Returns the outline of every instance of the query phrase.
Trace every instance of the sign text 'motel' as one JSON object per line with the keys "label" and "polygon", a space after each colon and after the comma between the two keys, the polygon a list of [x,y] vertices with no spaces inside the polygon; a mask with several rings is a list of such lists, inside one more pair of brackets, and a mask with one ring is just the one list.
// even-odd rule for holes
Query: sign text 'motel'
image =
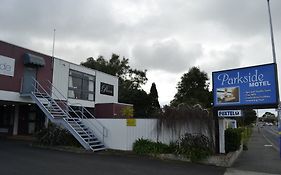
{"label": "sign text 'motel'", "polygon": [[257,66],[228,70],[223,71],[213,72],[213,89],[214,103],[214,107],[219,108],[226,107],[231,109],[236,109],[240,107],[247,106],[263,108],[275,107],[278,103],[277,78],[276,80],[276,64],[266,64]]}

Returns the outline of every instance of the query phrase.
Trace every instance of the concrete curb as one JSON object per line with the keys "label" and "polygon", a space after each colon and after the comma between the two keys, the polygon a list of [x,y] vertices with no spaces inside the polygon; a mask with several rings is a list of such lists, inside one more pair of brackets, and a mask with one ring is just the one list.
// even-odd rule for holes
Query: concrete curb
{"label": "concrete curb", "polygon": [[211,156],[205,160],[203,161],[202,162],[202,163],[212,165],[224,167],[231,167],[233,164],[237,159],[242,152],[243,150],[243,146],[241,145],[239,150],[235,151],[236,152],[231,152],[227,154],[223,155],[217,155]]}
{"label": "concrete curb", "polygon": [[[241,153],[243,149],[243,146],[240,146],[240,149],[234,152],[231,152],[227,154],[215,155],[211,156],[204,160],[197,162],[199,163],[207,165],[210,165],[222,167],[231,167],[233,164],[237,159]],[[150,156],[152,156],[160,159],[167,160],[174,160],[178,161],[191,162],[191,160],[181,155],[167,154],[154,154]]]}

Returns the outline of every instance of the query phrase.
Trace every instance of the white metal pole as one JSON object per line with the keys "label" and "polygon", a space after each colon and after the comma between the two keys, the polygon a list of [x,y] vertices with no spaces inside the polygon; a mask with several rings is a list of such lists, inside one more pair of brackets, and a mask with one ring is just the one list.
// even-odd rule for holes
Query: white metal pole
{"label": "white metal pole", "polygon": [[273,30],[272,19],[271,15],[270,4],[269,0],[267,0],[268,7],[269,19],[270,28],[271,40],[272,48],[273,62],[276,63],[276,55],[275,48],[274,37]]}
{"label": "white metal pole", "polygon": [[55,43],[55,35],[56,29],[54,29],[53,36],[53,42],[52,55],[53,60],[54,59],[54,55]]}
{"label": "white metal pole", "polygon": [[[270,6],[270,2],[271,1],[267,0],[268,11],[269,15],[269,19],[270,29],[271,39],[272,51],[273,61],[277,66],[276,56],[275,47],[274,38],[273,29],[271,13]],[[281,123],[280,125],[281,121],[281,114],[279,113],[281,113],[280,109],[281,111],[281,103],[279,99],[279,98],[277,99],[279,104],[278,107],[277,111],[279,112],[277,112],[278,122],[279,144],[279,155],[281,159]],[[276,65],[276,73],[277,81],[278,83],[278,69]],[[277,92],[279,92],[279,84],[277,83]]]}

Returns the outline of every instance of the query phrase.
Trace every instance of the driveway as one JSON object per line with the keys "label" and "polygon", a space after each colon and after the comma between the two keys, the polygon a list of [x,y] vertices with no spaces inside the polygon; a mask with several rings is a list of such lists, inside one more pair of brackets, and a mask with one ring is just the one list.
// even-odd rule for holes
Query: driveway
{"label": "driveway", "polygon": [[225,173],[225,168],[195,164],[191,163],[172,161],[166,161],[158,160],[146,157],[113,155],[93,153],[80,153],[82,154],[49,150],[38,148],[30,147],[29,143],[25,142],[5,140],[0,140],[0,169],[1,175],[79,175],[84,174],[107,175],[190,175],[206,175],[204,174],[213,175],[221,175]]}

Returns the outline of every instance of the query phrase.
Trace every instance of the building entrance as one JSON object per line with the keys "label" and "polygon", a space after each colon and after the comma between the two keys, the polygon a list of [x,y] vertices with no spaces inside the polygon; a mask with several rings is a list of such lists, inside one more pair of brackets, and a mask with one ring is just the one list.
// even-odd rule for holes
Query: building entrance
{"label": "building entrance", "polygon": [[33,105],[21,105],[19,110],[20,110],[19,118],[18,133],[20,135],[31,135],[35,133],[44,127],[45,120],[45,116],[35,104],[31,104]]}
{"label": "building entrance", "polygon": [[22,92],[23,94],[27,94],[33,91],[34,89],[34,80],[32,79],[36,79],[37,71],[37,69],[32,67],[25,67],[24,72],[23,84],[22,88]]}
{"label": "building entrance", "polygon": [[14,111],[13,113],[14,109],[14,106],[10,105],[1,104],[0,109],[0,134],[12,134],[13,128],[13,122],[14,116],[13,118]]}

